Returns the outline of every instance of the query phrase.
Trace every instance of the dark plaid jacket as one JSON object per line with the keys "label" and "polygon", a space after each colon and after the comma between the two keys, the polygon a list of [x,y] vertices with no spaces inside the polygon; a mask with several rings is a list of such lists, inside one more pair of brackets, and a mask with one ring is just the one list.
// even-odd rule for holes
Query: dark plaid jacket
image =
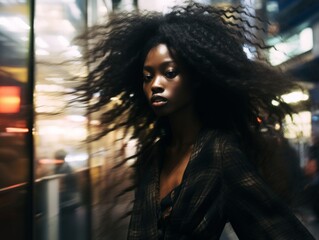
{"label": "dark plaid jacket", "polygon": [[[236,145],[232,137],[217,131],[202,131],[194,147],[190,160],[183,177],[180,193],[173,207],[165,233],[165,239],[175,240],[198,239],[219,239],[226,222],[229,221],[233,227],[239,239],[250,240],[284,240],[303,240],[314,239],[305,228],[282,202],[268,188]],[[136,191],[135,200],[128,233],[128,240],[158,240],[157,211],[159,207],[159,180],[160,142],[154,146],[153,150],[148,156],[150,165],[144,171],[139,173],[141,180]]]}

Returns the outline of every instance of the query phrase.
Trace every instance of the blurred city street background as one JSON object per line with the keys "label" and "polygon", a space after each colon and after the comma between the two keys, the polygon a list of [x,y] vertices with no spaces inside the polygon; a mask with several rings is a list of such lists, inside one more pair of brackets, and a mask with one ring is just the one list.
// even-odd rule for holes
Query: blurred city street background
{"label": "blurred city street background", "polygon": [[[122,217],[130,210],[132,197],[128,195],[117,198],[116,196],[130,181],[130,162],[126,163],[121,170],[111,168],[121,160],[135,152],[135,143],[120,130],[94,142],[83,141],[91,134],[99,131],[99,113],[88,115],[85,109],[78,104],[66,105],[73,98],[69,94],[79,82],[71,79],[84,74],[82,63],[79,59],[85,50],[76,45],[73,39],[95,23],[107,21],[107,16],[115,11],[150,10],[165,12],[174,4],[184,4],[181,0],[51,0],[0,0],[0,221],[1,239],[6,240],[56,240],[125,239],[129,217]],[[297,162],[301,175],[297,180],[301,187],[300,205],[295,210],[296,215],[315,236],[319,240],[319,81],[319,0],[197,0],[205,4],[215,4],[225,8],[234,5],[243,4],[250,13],[263,19],[265,31],[260,36],[271,48],[262,53],[269,63],[292,75],[305,90],[285,94],[281,97],[296,110],[292,122],[288,115],[282,124],[274,122],[272,127],[276,131],[281,131],[287,144],[287,169]],[[238,239],[228,224],[223,234],[222,240]],[[109,107],[115,107],[119,100],[114,98]]]}

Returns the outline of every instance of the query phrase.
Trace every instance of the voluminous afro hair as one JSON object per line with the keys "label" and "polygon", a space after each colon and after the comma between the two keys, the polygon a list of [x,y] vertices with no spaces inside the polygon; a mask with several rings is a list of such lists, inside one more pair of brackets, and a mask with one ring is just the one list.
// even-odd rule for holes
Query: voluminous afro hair
{"label": "voluminous afro hair", "polygon": [[[155,116],[144,96],[142,75],[143,63],[147,52],[161,42],[167,45],[174,59],[186,69],[191,77],[195,96],[195,105],[197,113],[206,128],[216,128],[234,132],[243,140],[243,146],[254,150],[254,136],[259,134],[260,124],[258,120],[265,116],[270,117],[279,121],[292,109],[279,98],[282,94],[296,87],[294,83],[290,81],[279,71],[275,70],[263,60],[260,50],[267,48],[258,35],[264,31],[257,26],[264,22],[253,16],[243,7],[232,7],[224,9],[192,3],[183,7],[176,7],[166,14],[154,12],[133,12],[115,13],[109,16],[106,23],[95,26],[78,38],[79,42],[88,50],[83,59],[88,63],[89,71],[82,85],[78,86],[79,100],[87,104],[90,113],[102,110],[111,103],[111,99],[115,97],[119,98],[119,103],[114,108],[106,108],[102,115],[101,119],[103,130],[92,138],[97,139],[121,127],[132,130],[134,138],[138,138],[141,151],[154,143],[159,136],[165,131],[165,124]],[[247,58],[244,48],[249,49],[254,59]],[[272,100],[279,102],[279,106],[272,105]],[[258,22],[254,26],[253,21]]]}

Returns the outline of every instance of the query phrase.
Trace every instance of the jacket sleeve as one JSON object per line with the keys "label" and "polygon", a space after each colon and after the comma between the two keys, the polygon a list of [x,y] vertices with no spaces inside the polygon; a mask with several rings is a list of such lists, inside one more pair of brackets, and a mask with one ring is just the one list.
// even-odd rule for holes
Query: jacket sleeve
{"label": "jacket sleeve", "polygon": [[306,240],[314,239],[308,231],[285,204],[277,197],[263,181],[253,166],[248,161],[243,153],[233,144],[227,143],[221,153],[222,161],[222,176],[225,189],[225,212],[239,239],[243,239],[248,240],[252,239],[257,240]]}

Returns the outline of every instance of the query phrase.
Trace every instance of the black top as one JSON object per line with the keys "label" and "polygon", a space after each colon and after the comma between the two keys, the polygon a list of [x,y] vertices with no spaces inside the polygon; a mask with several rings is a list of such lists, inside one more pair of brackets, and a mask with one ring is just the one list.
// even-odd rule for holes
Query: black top
{"label": "black top", "polygon": [[174,203],[176,200],[179,194],[180,188],[181,185],[180,185],[176,187],[162,199],[160,203],[160,207],[158,210],[158,238],[159,240],[163,240],[164,238],[164,236],[167,223],[168,225],[168,220],[171,213],[173,209]]}
{"label": "black top", "polygon": [[[239,239],[250,240],[315,240],[290,210],[269,188],[238,146],[238,141],[234,136],[215,130],[206,130],[201,132],[194,146],[190,159],[183,176],[178,196],[173,202],[173,208],[170,212],[164,235],[164,240],[192,240],[196,239],[207,240],[219,240],[226,222],[230,222]],[[128,240],[159,240],[158,212],[160,208],[159,193],[159,185],[160,169],[158,164],[161,160],[161,150],[159,144],[155,144],[151,150],[143,155],[146,164],[136,169],[137,173],[140,177],[135,194],[135,200],[128,233]]]}

